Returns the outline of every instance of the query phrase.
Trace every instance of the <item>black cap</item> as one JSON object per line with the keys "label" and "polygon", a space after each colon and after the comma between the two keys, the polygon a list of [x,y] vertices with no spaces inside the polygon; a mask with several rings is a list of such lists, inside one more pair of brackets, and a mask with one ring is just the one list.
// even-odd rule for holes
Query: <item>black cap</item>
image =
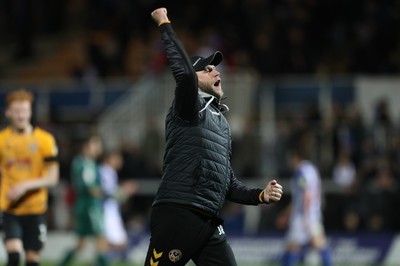
{"label": "black cap", "polygon": [[213,53],[213,54],[206,58],[201,56],[194,56],[190,58],[191,60],[192,65],[195,71],[199,71],[204,70],[204,68],[208,65],[212,65],[216,66],[221,63],[222,59],[223,61],[223,56],[221,52],[219,51],[217,51]]}

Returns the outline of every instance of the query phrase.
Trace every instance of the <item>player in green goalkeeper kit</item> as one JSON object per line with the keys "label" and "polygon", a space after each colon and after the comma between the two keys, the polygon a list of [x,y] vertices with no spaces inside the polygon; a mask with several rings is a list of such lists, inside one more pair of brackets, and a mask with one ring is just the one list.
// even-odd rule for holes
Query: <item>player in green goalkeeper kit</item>
{"label": "player in green goalkeeper kit", "polygon": [[94,238],[96,242],[96,248],[97,252],[95,265],[102,266],[109,265],[105,255],[107,251],[107,243],[104,237],[104,225],[102,200],[103,196],[98,168],[95,160],[102,153],[102,145],[98,136],[89,136],[82,144],[81,153],[75,157],[72,163],[71,176],[75,195],[74,212],[73,210],[75,230],[78,237],[78,241],[74,247],[66,253],[60,264],[61,266],[70,265],[77,252],[83,249],[86,240],[90,237]]}

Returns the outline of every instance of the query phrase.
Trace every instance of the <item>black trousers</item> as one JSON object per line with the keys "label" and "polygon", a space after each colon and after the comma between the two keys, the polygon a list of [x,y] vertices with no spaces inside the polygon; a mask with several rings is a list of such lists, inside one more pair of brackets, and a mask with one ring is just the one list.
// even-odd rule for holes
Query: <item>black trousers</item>
{"label": "black trousers", "polygon": [[151,237],[146,259],[144,266],[163,266],[167,265],[180,266],[186,265],[188,261],[193,260],[196,265],[201,266],[237,266],[234,255],[225,235],[222,225],[218,219],[213,219],[194,210],[179,206],[164,204],[160,204],[152,208],[150,220],[151,228]]}

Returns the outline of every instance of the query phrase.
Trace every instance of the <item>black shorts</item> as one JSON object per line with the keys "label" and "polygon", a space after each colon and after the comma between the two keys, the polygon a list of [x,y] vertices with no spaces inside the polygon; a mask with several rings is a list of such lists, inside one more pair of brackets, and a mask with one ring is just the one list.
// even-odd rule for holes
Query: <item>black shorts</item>
{"label": "black shorts", "polygon": [[3,213],[3,227],[5,238],[5,240],[14,239],[21,239],[23,244],[24,250],[29,250],[38,251],[42,249],[45,241],[47,232],[44,214],[32,215],[16,215],[7,213]]}
{"label": "black shorts", "polygon": [[203,266],[237,266],[231,247],[228,242],[221,223],[222,220],[210,218],[190,209],[184,207],[162,204],[152,207],[151,216],[151,237],[146,259],[145,266],[155,265],[159,264],[164,266],[168,265],[175,266],[183,266],[190,260],[194,261],[196,265]]}

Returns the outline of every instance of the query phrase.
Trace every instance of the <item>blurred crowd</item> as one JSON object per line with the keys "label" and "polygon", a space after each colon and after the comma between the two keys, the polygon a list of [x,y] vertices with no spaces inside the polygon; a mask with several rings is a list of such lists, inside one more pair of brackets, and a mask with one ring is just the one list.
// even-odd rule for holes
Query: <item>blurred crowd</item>
{"label": "blurred crowd", "polygon": [[325,193],[325,222],[328,230],[365,231],[398,231],[400,227],[400,216],[396,210],[400,200],[400,152],[399,123],[392,118],[389,105],[387,99],[382,99],[373,106],[374,112],[374,119],[372,124],[367,123],[357,106],[353,103],[343,107],[339,104],[333,104],[331,116],[323,119],[316,107],[312,105],[306,108],[302,114],[285,112],[277,121],[277,139],[275,149],[276,158],[275,163],[278,167],[278,176],[290,176],[285,151],[291,143],[292,137],[300,133],[305,133],[309,136],[303,145],[311,150],[312,159],[318,166],[324,181],[331,180],[338,188],[339,193]]}
{"label": "blurred crowd", "polygon": [[70,75],[79,78],[86,75],[96,75],[102,78],[117,76],[139,77],[149,71],[158,71],[166,65],[160,48],[156,28],[149,15],[154,6],[166,6],[174,19],[174,26],[189,53],[206,53],[210,49],[219,49],[224,53],[227,65],[232,69],[243,67],[251,67],[263,75],[272,75],[286,73],[317,73],[336,74],[351,73],[392,74],[400,71],[400,41],[397,32],[400,25],[400,5],[398,1],[390,0],[347,1],[287,0],[283,1],[259,0],[188,1],[183,4],[177,0],[166,1],[146,0],[69,0],[54,1],[46,0],[35,1],[26,0],[4,1],[0,3],[0,34],[5,37],[2,42],[15,42],[15,59],[22,59],[35,57],[38,40],[45,38],[58,38],[63,44],[80,35],[84,45],[83,54],[75,56],[69,61]]}

